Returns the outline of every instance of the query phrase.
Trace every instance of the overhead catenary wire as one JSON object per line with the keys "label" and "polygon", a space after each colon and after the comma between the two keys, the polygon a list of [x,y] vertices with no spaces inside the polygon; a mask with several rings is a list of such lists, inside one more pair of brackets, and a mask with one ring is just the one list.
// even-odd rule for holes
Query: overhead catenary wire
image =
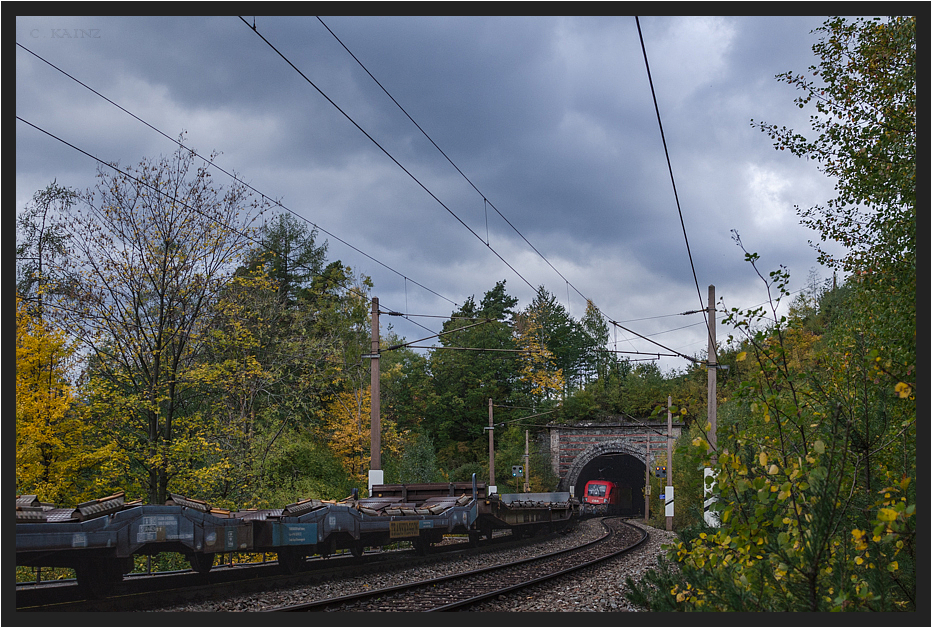
{"label": "overhead catenary wire", "polygon": [[[378,142],[328,96],[296,66],[280,51],[260,33],[241,16],[240,19],[276,53],[322,96],[387,156],[426,192],[436,201],[476,238],[486,246],[497,257],[523,281],[533,290],[536,288],[500,254],[494,248],[478,234],[435,195]],[[565,277],[552,264],[537,248],[533,246],[507,218],[483,195],[483,199],[487,201],[489,204],[525,241],[566,283],[567,287],[572,287],[574,291],[588,303],[592,303],[594,307],[594,302],[583,294]],[[647,341],[655,344],[668,351],[675,351],[656,342],[621,325],[614,320],[608,319],[612,324],[623,330],[633,334]],[[691,356],[675,352],[679,357],[692,361],[697,361]],[[474,189],[481,194],[474,184],[470,181]],[[445,153],[437,146],[438,150],[446,157]],[[415,121],[415,125],[420,129],[420,127]],[[455,164],[452,165],[459,171]],[[374,76],[372,78],[378,83]],[[429,138],[426,133],[423,134]],[[436,145],[433,141],[434,140],[429,140]],[[371,76],[367,69],[367,73]],[[389,93],[389,97],[393,99]],[[355,59],[355,56],[350,53]]]}
{"label": "overhead catenary wire", "polygon": [[427,337],[408,342],[400,343],[389,347],[385,350],[395,350],[400,348],[404,348],[429,339],[446,335],[466,330],[467,329],[492,322],[492,319],[486,319],[473,324],[442,332],[437,333]]}
{"label": "overhead catenary wire", "polygon": [[[551,263],[505,216],[482,192],[473,182],[452,160],[389,92],[357,57],[323,21],[318,15],[317,18],[326,29],[347,52],[415,126],[424,136],[441,154],[451,165],[483,199],[484,207],[490,206],[550,267],[555,272],[570,285],[569,281]],[[486,223],[487,237],[485,243],[489,245],[487,212],[486,214]],[[582,298],[586,298],[573,285],[574,289]]]}
{"label": "overhead catenary wire", "polygon": [[[215,218],[207,215],[196,208],[136,177],[112,163],[107,162],[54,134],[17,115],[16,119],[75,150],[137,183],[169,199],[178,205],[201,215],[236,233],[257,245],[270,251],[277,252],[269,246],[265,242],[238,230],[232,226],[221,222]],[[354,287],[349,287],[347,291],[356,293],[364,297],[369,296],[357,292]],[[410,322],[429,331],[433,331],[414,321]]]}
{"label": "overhead catenary wire", "polygon": [[[601,312],[591,299],[587,297],[560,272],[531,242],[504,216],[492,202],[488,200],[486,196],[479,189],[462,171],[449,157],[411,116],[404,108],[388,91],[358,58],[340,39],[323,21],[318,15],[317,18],[321,23],[328,31],[356,62],[372,79],[392,101],[428,140],[444,157],[454,168],[469,184],[483,199],[483,203],[488,205],[492,207],[499,215],[531,248],[537,255],[543,259],[552,270],[566,283],[567,289],[567,300],[569,304],[569,288],[572,287],[575,292],[588,303],[591,303],[597,310]],[[614,326],[630,333],[633,333],[638,336],[650,342],[654,342],[653,341],[624,327],[618,322],[606,317]],[[489,243],[488,234],[487,232],[487,238],[484,243],[504,262],[505,260],[496,252],[492,248]],[[482,238],[479,236],[461,220],[460,220],[461,224],[462,224],[468,229],[482,242]],[[678,356],[691,360],[695,360],[692,357],[677,353]],[[518,275],[520,277],[530,286],[531,284],[518,273],[515,271]],[[511,265],[506,262],[504,263],[514,270]],[[670,351],[672,350],[662,346],[663,345],[658,345]],[[690,261],[692,266],[691,253],[690,255]],[[679,209],[679,204],[677,200],[677,206]],[[694,279],[695,277],[695,271],[693,271]],[[380,145],[379,147],[384,151],[384,147],[383,149]],[[682,215],[680,212],[681,220],[682,222]],[[646,60],[646,51],[645,53],[645,62]],[[671,169],[671,178],[672,176],[672,167]],[[319,90],[315,84],[315,88]],[[685,232],[685,225],[684,227],[684,234]],[[642,41],[642,47],[643,45],[643,39]],[[282,54],[279,52],[280,56]],[[447,208],[448,212],[450,210]],[[659,110],[658,115],[659,117]],[[459,220],[458,216],[457,219]],[[697,287],[698,289],[698,282]],[[664,144],[665,147],[665,141]],[[669,158],[668,161],[669,164]],[[687,244],[688,247],[688,241]]]}
{"label": "overhead catenary wire", "polygon": [[[635,16],[636,24],[643,54],[649,84],[656,114],[662,142],[670,176],[674,197],[683,233],[690,265],[700,304],[702,304],[702,294],[699,285],[689,244],[686,226],[676,188],[672,165],[664,134],[659,106],[650,71],[646,48],[638,17]],[[710,341],[713,336],[711,327],[712,323],[706,318],[706,324]],[[710,342],[710,350],[714,351],[714,343]],[[709,304],[709,307],[714,307],[714,304]]]}
{"label": "overhead catenary wire", "polygon": [[[26,124],[73,149],[145,187],[149,188],[170,199],[179,205],[214,220],[196,208],[168,195],[142,180],[135,177],[114,164],[105,161],[48,131],[17,115],[17,119]],[[458,347],[430,347],[416,346],[415,343],[459,331],[490,322],[492,319],[486,319],[478,323],[436,334],[410,342],[403,343],[389,347],[385,350],[395,350],[401,348],[444,349],[453,349],[475,351],[503,352],[516,353],[530,353],[530,350],[490,349]],[[243,232],[237,232],[244,237],[268,250],[275,251],[262,241],[256,239]],[[223,224],[224,227],[237,231],[232,226]],[[433,331],[414,321],[410,321],[428,330]],[[390,315],[401,315],[401,313],[390,311]]]}
{"label": "overhead catenary wire", "polygon": [[271,203],[310,225],[314,228],[397,275],[432,294],[458,307],[458,303],[434,290],[412,279],[396,269],[376,258],[289,208],[279,201],[252,186],[234,173],[230,172],[169,135],[72,75],[16,41],[17,46],[93,93],[175,144],[231,178],[248,189],[264,198],[268,199]]}
{"label": "overhead catenary wire", "polygon": [[[409,278],[407,276],[391,267],[376,259],[370,255],[364,252],[338,237],[324,229],[302,217],[297,214],[283,205],[279,202],[275,201],[271,201],[278,206],[294,214],[303,220],[307,221],[310,225],[311,224],[317,229],[328,235],[338,241],[348,246],[354,250],[370,259],[383,266],[389,270],[395,273],[404,278],[404,279],[406,283]],[[547,262],[554,271],[562,278],[563,278],[566,283],[567,287],[567,291],[568,291],[571,286],[575,292],[581,296],[581,297],[586,298],[573,284],[569,281],[551,264],[550,263],[543,254],[534,247],[513,224],[499,211],[497,207],[495,207],[493,203],[490,202],[483,194],[483,200],[484,204],[486,204],[491,205],[494,210],[517,232],[527,243],[530,247],[531,246],[538,255]],[[137,116],[136,116],[118,105],[117,105],[105,97],[101,95],[102,98],[104,98],[128,114],[131,115],[152,128],[167,138],[177,143],[181,146],[187,149],[188,148],[183,146],[183,145],[160,131],[159,131],[147,123]],[[654,342],[654,341],[650,339],[649,335],[644,335],[638,334],[635,332],[624,327],[617,321],[616,321],[609,319],[609,323],[610,322],[617,328],[615,329],[620,328],[627,332],[632,333],[650,342]],[[239,181],[245,185],[249,186],[243,182],[234,175],[228,173],[220,167],[215,164],[209,160],[204,158],[199,155],[197,156],[203,159],[208,163],[213,166],[216,167],[223,172],[231,176],[236,180]],[[439,294],[427,287],[417,283],[416,281],[412,280],[412,282],[419,286],[448,301],[456,305],[456,303],[450,299],[444,296]],[[493,250],[500,258],[504,262],[513,270],[517,273],[516,274],[530,286],[531,284],[519,273],[503,258],[489,246],[489,248]],[[463,176],[465,177],[477,192],[481,193],[476,186],[472,184],[472,183],[464,173]],[[437,148],[449,161],[449,159],[443,151],[438,146]],[[685,356],[681,354],[678,352],[675,353],[681,357],[686,357],[684,358],[690,359],[689,356]],[[451,159],[450,163],[462,174],[462,173],[458,167],[457,168],[455,163],[454,165]],[[488,233],[486,239],[484,243],[488,246],[489,245],[488,238]],[[254,22],[251,26],[251,28],[255,31],[256,29],[255,24]],[[482,238],[478,236],[479,235],[474,232],[473,233],[476,237],[482,241]],[[357,126],[360,130],[361,131],[369,137],[362,128]],[[23,47],[23,49],[38,57],[38,55],[36,55],[30,51],[29,51]],[[446,210],[450,211],[442,202],[441,201],[441,206],[442,204]],[[260,34],[256,31],[256,34],[260,36],[264,40],[265,38]],[[261,192],[259,192],[250,186],[249,185],[250,188],[257,192],[261,194]],[[76,79],[74,79],[74,80],[83,85],[83,83],[82,83]],[[92,92],[97,93],[92,89],[88,87]],[[294,69],[297,70],[300,74],[300,70],[296,68]],[[322,94],[326,99],[326,95],[321,92]],[[463,223],[467,228],[468,229],[469,229],[468,225],[465,225],[465,223]],[[424,135],[430,139],[425,132]],[[415,321],[411,321],[412,323],[417,324]],[[43,59],[42,59],[45,63],[49,63]],[[671,179],[672,177],[672,167],[671,169]],[[679,203],[677,199],[677,204],[679,208]],[[666,151],[666,145],[664,140],[665,149]],[[54,65],[50,64],[52,67],[56,67]],[[682,212],[681,214],[681,223],[682,221]],[[637,320],[645,320],[643,319],[634,319]],[[71,76],[63,72],[65,74],[70,77]],[[684,236],[685,234],[685,226],[684,228]],[[280,56],[284,56],[280,53],[279,54]],[[316,88],[316,85],[311,84]],[[643,38],[642,40],[642,46],[643,44]],[[374,79],[375,81],[375,77],[371,77]],[[401,111],[404,111],[403,107]],[[413,118],[411,122],[414,122]],[[378,145],[377,141],[375,145]],[[430,193],[429,189],[428,191],[427,189],[428,193]],[[695,270],[694,272],[694,278],[695,276]],[[664,346],[662,345],[658,345],[662,347]],[[665,346],[664,349],[668,349]],[[271,197],[267,197],[270,199],[271,200]],[[275,49],[273,45],[272,47],[274,49]],[[668,166],[669,164],[669,159],[668,161]],[[262,196],[268,196],[266,195],[262,194],[264,195]],[[326,27],[326,24],[323,25]],[[339,107],[336,108],[339,110]],[[433,140],[430,141],[433,143]],[[328,30],[330,30],[329,28],[328,26]],[[292,67],[294,67],[293,65],[292,63]],[[388,93],[387,91],[386,89],[386,93]],[[343,113],[341,109],[341,113]],[[405,112],[406,114],[407,116],[407,112]],[[422,131],[423,133],[423,129],[421,129]],[[440,202],[438,198],[438,202]],[[456,217],[455,215],[454,213],[454,217]],[[339,41],[338,37],[337,40]],[[397,106],[401,107],[400,105]],[[420,129],[419,125],[418,128]],[[418,183],[420,184],[419,180]],[[249,24],[246,25],[249,26]],[[334,37],[336,37],[335,34]],[[276,52],[278,52],[277,49]],[[360,65],[362,65],[361,62]],[[319,88],[318,91],[320,91]],[[100,95],[99,92],[98,95]],[[329,97],[328,100],[330,100]],[[394,98],[391,99],[394,100]],[[334,106],[336,106],[335,103]],[[345,112],[344,115],[346,115]],[[371,136],[370,139],[372,139]],[[378,147],[381,148],[381,146]],[[391,155],[388,156],[391,157]],[[403,166],[402,169],[404,169]],[[417,181],[417,179],[414,180]],[[424,187],[423,184],[422,187]],[[430,195],[433,196],[433,194]],[[469,230],[472,231],[472,229]],[[589,301],[589,299],[586,300]],[[426,326],[425,329],[427,329]],[[383,151],[384,153],[384,148]],[[457,218],[459,221],[458,217]],[[688,242],[687,245],[688,247]],[[698,282],[697,285],[698,287]],[[623,321],[626,322],[628,321]]]}
{"label": "overhead catenary wire", "polygon": [[493,254],[533,290],[534,286],[500,254],[486,242],[481,237],[409,170],[402,164],[385,148],[340,107],[266,38],[240,16],[241,20],[277,54],[340,113],[420,187],[475,237],[486,245]]}

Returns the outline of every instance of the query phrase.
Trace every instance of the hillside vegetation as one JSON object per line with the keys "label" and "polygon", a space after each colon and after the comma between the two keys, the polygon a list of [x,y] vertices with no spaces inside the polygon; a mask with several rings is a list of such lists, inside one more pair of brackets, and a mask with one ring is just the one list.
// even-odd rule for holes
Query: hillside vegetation
{"label": "hillside vegetation", "polygon": [[[747,311],[716,303],[734,333],[717,346],[718,376],[717,449],[710,448],[704,355],[681,371],[664,373],[652,363],[630,361],[609,350],[609,324],[591,302],[578,320],[543,286],[523,308],[501,280],[450,313],[431,352],[413,350],[383,322],[380,365],[382,465],[387,483],[488,479],[489,399],[495,424],[496,484],[511,485],[503,470],[523,463],[527,433],[531,491],[548,491],[556,487],[545,440],[546,424],[622,417],[665,422],[668,396],[685,428],[674,454],[677,541],[662,566],[641,583],[629,583],[632,603],[649,610],[915,610],[916,499],[916,199],[915,18],[853,21],[833,18],[816,32],[819,66],[776,77],[800,89],[799,107],[815,106],[810,134],[752,121],[779,149],[810,160],[836,182],[836,196],[821,206],[797,209],[802,222],[813,229],[828,279],[814,271],[794,296],[785,268],[763,269],[755,252],[744,250],[748,274],[759,278],[765,305]],[[270,215],[269,203],[236,184],[221,188],[189,150],[143,160],[134,168],[99,170],[97,185],[82,193],[53,184],[38,192],[17,222],[16,355],[16,491],[56,504],[73,505],[120,491],[149,503],[164,503],[173,492],[231,509],[277,507],[306,498],[339,499],[366,485],[369,465],[371,280],[329,256],[316,231],[287,214]],[[704,524],[702,467],[715,469],[718,528]],[[829,242],[842,244],[844,255],[829,255]]]}

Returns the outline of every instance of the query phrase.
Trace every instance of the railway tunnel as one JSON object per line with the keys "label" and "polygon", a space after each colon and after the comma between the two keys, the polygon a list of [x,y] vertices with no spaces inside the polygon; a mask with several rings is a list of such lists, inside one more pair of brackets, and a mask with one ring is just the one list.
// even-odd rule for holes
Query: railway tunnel
{"label": "railway tunnel", "polygon": [[620,487],[620,515],[642,517],[644,513],[644,489],[646,468],[644,462],[631,454],[619,452],[613,452],[596,456],[584,464],[579,471],[573,486],[573,494],[582,499],[586,483],[591,480],[601,479],[613,481]]}
{"label": "railway tunnel", "polygon": [[647,419],[640,421],[626,420],[549,425],[549,446],[552,468],[560,479],[557,490],[571,492],[578,498],[582,498],[586,482],[596,479],[611,480],[621,487],[623,496],[621,503],[625,514],[634,517],[643,516],[645,507],[644,490],[647,468],[656,460],[666,456],[668,435],[675,440],[682,433],[683,423],[673,422],[671,433],[665,434],[667,426],[651,425]]}

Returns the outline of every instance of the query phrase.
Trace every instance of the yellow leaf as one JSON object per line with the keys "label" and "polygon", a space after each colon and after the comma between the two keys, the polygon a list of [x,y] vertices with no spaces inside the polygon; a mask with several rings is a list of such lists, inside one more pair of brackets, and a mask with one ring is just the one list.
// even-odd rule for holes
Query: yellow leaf
{"label": "yellow leaf", "polygon": [[903,382],[899,382],[895,387],[895,391],[897,395],[901,398],[908,398],[913,390],[910,385]]}
{"label": "yellow leaf", "polygon": [[747,356],[747,352],[743,351],[736,356],[736,361],[740,362],[745,360]]}
{"label": "yellow leaf", "polygon": [[878,518],[880,521],[889,522],[895,520],[897,517],[897,512],[890,508],[881,508],[878,514]]}

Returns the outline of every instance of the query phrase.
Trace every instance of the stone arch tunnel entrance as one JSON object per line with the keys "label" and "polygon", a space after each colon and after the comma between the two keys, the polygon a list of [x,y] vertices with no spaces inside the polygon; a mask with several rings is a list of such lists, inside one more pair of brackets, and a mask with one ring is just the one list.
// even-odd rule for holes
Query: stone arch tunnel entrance
{"label": "stone arch tunnel entrance", "polygon": [[644,495],[648,453],[642,448],[636,448],[621,439],[589,446],[574,459],[561,483],[576,496],[582,500],[586,483],[591,480],[602,479],[611,481],[619,486],[620,496],[619,504],[620,514],[630,516],[645,516],[645,504]]}
{"label": "stone arch tunnel entrance", "polygon": [[645,507],[644,491],[647,469],[662,460],[665,464],[668,437],[675,440],[682,432],[683,424],[676,421],[668,435],[666,424],[650,423],[647,419],[634,421],[621,420],[613,422],[583,422],[572,424],[552,424],[548,426],[550,434],[550,450],[552,469],[561,478],[557,490],[570,492],[581,499],[586,482],[593,479],[610,479],[622,487],[622,510],[631,516],[643,516]]}
{"label": "stone arch tunnel entrance", "polygon": [[618,485],[620,496],[619,500],[620,514],[627,516],[644,516],[644,494],[646,466],[643,461],[630,454],[624,453],[610,453],[597,456],[585,465],[580,471],[575,483],[573,493],[581,499],[584,494],[585,485],[588,481],[599,479],[609,480]]}

